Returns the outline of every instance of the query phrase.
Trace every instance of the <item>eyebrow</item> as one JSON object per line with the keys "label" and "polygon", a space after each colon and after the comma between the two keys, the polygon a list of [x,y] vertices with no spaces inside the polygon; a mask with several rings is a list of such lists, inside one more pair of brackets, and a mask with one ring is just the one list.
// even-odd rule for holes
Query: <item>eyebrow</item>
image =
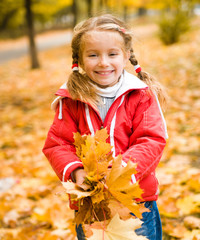
{"label": "eyebrow", "polygon": [[[96,49],[89,49],[85,51],[86,53],[91,52],[97,52],[100,50]],[[108,51],[118,51],[122,49],[119,48],[110,48],[112,49],[108,49]]]}

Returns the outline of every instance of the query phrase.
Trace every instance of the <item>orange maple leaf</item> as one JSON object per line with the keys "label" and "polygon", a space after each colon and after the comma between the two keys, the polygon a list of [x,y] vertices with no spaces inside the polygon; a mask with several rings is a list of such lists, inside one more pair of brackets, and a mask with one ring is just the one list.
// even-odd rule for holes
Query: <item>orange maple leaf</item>
{"label": "orange maple leaf", "polygon": [[142,199],[141,198],[143,191],[139,186],[138,182],[137,182],[133,184],[131,181],[131,176],[136,173],[136,164],[130,161],[128,162],[126,167],[123,167],[121,162],[122,158],[123,157],[119,155],[113,162],[113,164],[109,175],[106,179],[106,187],[108,190],[113,196],[116,199],[120,202],[139,218],[143,217],[142,216],[142,212],[140,210],[140,205],[136,203],[135,199],[138,198]]}

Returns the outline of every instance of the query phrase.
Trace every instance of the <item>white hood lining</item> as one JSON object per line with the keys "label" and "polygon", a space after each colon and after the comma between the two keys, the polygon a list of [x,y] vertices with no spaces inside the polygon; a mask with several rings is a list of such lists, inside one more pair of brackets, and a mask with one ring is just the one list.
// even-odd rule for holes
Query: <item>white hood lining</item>
{"label": "white hood lining", "polygon": [[90,114],[88,104],[85,104],[85,110],[87,122],[91,133],[91,136],[94,136],[95,132],[94,134],[94,130],[90,116]]}

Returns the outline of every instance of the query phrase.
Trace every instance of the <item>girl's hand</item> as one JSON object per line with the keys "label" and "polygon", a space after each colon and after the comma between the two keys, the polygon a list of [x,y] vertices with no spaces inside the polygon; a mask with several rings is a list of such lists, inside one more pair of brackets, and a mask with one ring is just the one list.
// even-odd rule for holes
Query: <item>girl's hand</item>
{"label": "girl's hand", "polygon": [[73,173],[75,180],[76,184],[85,190],[89,189],[90,186],[84,183],[85,177],[86,177],[86,173],[84,169],[76,169],[76,171],[75,169]]}
{"label": "girl's hand", "polygon": [[84,169],[82,169],[78,168],[80,169],[75,169],[73,173],[75,180],[75,181],[77,185],[81,185],[84,181],[86,176],[86,173]]}

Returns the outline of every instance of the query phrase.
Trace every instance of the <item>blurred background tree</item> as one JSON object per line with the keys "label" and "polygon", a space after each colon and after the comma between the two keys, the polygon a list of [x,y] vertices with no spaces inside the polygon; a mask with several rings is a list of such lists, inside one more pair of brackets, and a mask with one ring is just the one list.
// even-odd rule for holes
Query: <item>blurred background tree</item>
{"label": "blurred background tree", "polygon": [[13,37],[16,35],[20,35],[22,26],[24,21],[24,15],[25,11],[22,0],[17,1],[11,0],[4,0],[0,1],[0,25],[1,37],[5,36],[6,37],[11,36],[9,37]]}
{"label": "blurred background tree", "polygon": [[[73,19],[72,4],[72,0],[32,0],[32,7],[34,16],[34,20],[36,31],[37,32],[59,27],[60,28],[65,27],[71,27]],[[24,0],[17,0],[19,1],[11,0],[0,0],[0,24],[1,38],[3,37],[7,38],[8,37],[16,37],[20,36],[24,34],[24,30],[26,27],[26,22],[24,21],[25,17],[25,13]],[[77,0],[73,0],[74,2]]]}
{"label": "blurred background tree", "polygon": [[155,9],[159,9],[160,13],[160,17],[158,21],[159,29],[159,36],[162,42],[167,45],[172,44],[178,42],[183,34],[188,31],[190,27],[190,23],[194,13],[195,4],[199,3],[200,1],[198,0],[167,0],[163,1],[157,0],[152,0],[149,6],[154,8]]}
{"label": "blurred background tree", "polygon": [[[32,67],[39,66],[36,55],[36,49],[34,45],[34,32],[38,33],[50,30],[61,29],[71,29],[80,21],[88,17],[98,15],[104,13],[111,13],[123,18],[126,21],[132,23],[137,19],[148,19],[146,21],[157,22],[159,29],[159,37],[164,44],[172,44],[178,41],[180,41],[182,34],[189,30],[190,20],[194,13],[195,5],[200,4],[200,0],[117,0],[119,1],[113,0],[31,0],[31,12],[27,13],[24,1],[26,0],[0,0],[0,39],[14,38],[25,35],[28,30],[31,45],[33,50],[31,50],[34,63],[32,63]],[[34,22],[30,23],[33,18]]]}
{"label": "blurred background tree", "polygon": [[[127,21],[131,20],[135,18],[151,14],[163,16],[164,11],[169,15],[181,10],[185,13],[188,18],[192,16],[195,4],[200,3],[200,0],[128,0],[118,0],[117,2],[113,0],[43,0],[32,0],[32,8],[34,16],[34,22],[36,33],[52,29],[71,28],[78,22],[86,18],[94,15],[98,15],[102,13],[113,13],[123,18]],[[26,27],[25,18],[25,10],[23,0],[0,0],[0,28],[1,38],[16,37],[23,35]]]}
{"label": "blurred background tree", "polygon": [[37,55],[37,51],[35,41],[34,34],[35,36],[34,29],[34,21],[32,9],[32,1],[30,0],[25,0],[24,5],[25,5],[26,13],[26,18],[25,18],[27,25],[27,32],[29,40],[29,48],[31,60],[31,67],[32,69],[37,68],[41,67],[40,66]]}

